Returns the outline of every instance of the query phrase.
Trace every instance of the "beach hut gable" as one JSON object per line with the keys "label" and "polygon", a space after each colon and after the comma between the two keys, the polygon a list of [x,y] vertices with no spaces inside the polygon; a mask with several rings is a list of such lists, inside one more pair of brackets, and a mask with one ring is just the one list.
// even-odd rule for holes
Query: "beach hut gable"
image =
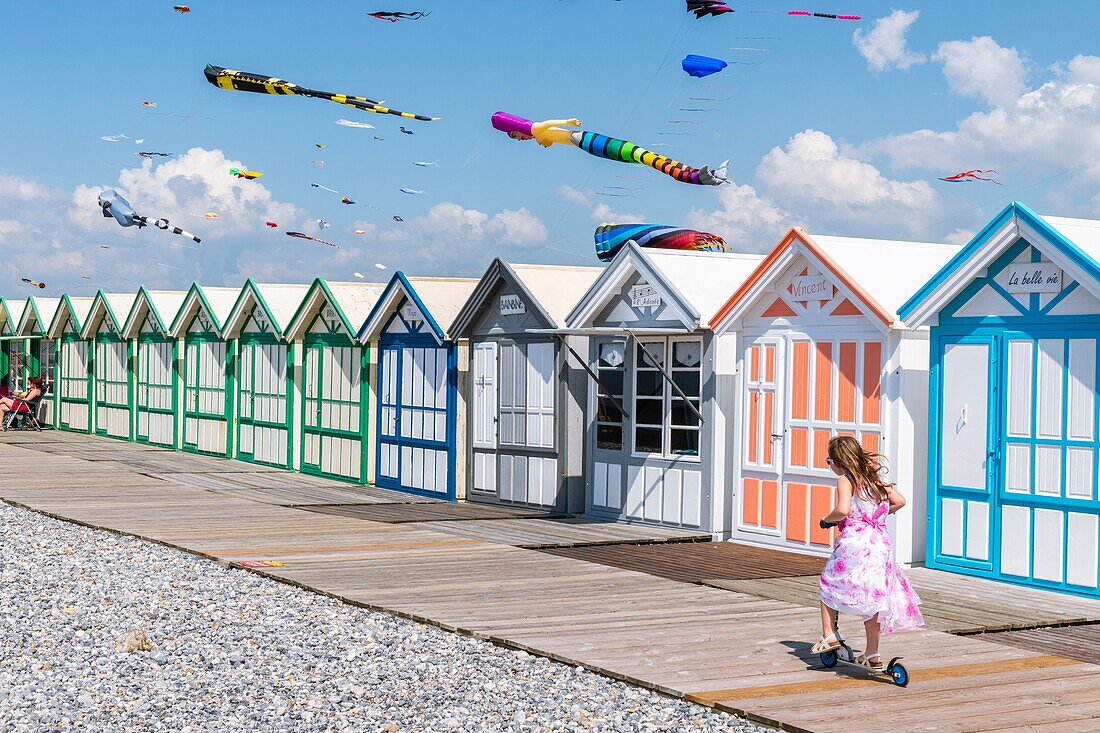
{"label": "beach hut gable", "polygon": [[170,329],[172,335],[178,337],[185,333],[204,333],[217,334],[220,329],[220,325],[212,313],[210,306],[198,285],[194,284],[190,289]]}
{"label": "beach hut gable", "polygon": [[554,328],[558,326],[537,298],[506,261],[496,258],[491,264],[479,282],[478,286],[456,318],[451,328],[456,337],[467,337],[472,334],[487,335],[497,335],[505,333],[515,333],[532,329]]}
{"label": "beach hut gable", "polygon": [[375,340],[382,333],[393,335],[402,334],[430,334],[438,344],[442,344],[447,336],[423,304],[416,292],[403,273],[397,272],[393,277],[358,333],[358,339],[365,341]]}
{"label": "beach hut gable", "polygon": [[102,290],[99,290],[94,298],[82,330],[82,337],[87,338],[92,338],[99,333],[119,334],[120,328],[118,318]]}
{"label": "beach hut gable", "polygon": [[344,312],[337,299],[323,279],[317,277],[307,291],[295,313],[288,322],[284,335],[287,340],[294,340],[306,333],[314,335],[337,335],[355,339],[355,329]]}
{"label": "beach hut gable", "polygon": [[14,328],[17,324],[13,323],[10,311],[6,300],[0,298],[0,335],[6,336],[13,334]]}
{"label": "beach hut gable", "polygon": [[92,298],[70,298],[68,294],[63,295],[51,322],[46,330],[48,337],[53,338],[58,338],[63,334],[69,333],[79,335],[82,327],[82,323],[87,317],[92,302]]}
{"label": "beach hut gable", "polygon": [[160,313],[148,291],[143,287],[139,291],[122,327],[122,335],[128,339],[140,334],[166,335],[169,325],[163,314]]}
{"label": "beach hut gable", "polygon": [[269,335],[281,338],[281,333],[278,321],[256,283],[249,278],[245,283],[222,329],[223,335],[228,339],[245,333]]}

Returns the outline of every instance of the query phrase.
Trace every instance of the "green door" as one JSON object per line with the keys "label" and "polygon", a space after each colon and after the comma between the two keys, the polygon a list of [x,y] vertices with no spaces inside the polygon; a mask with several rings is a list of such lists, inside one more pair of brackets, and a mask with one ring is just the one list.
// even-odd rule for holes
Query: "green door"
{"label": "green door", "polygon": [[93,370],[95,390],[95,431],[98,435],[129,440],[131,436],[131,398],[129,380],[129,342],[114,333],[102,332],[95,337],[95,354],[93,360]]}
{"label": "green door", "polygon": [[229,434],[231,379],[229,364],[230,355],[227,343],[214,336],[188,334],[185,341],[184,376],[184,424],[183,449],[188,451],[227,456],[229,452]]}
{"label": "green door", "polygon": [[89,432],[91,427],[91,356],[88,341],[81,339],[74,333],[63,334],[61,341],[59,385],[58,389],[59,403],[59,425],[62,429],[80,432]]}
{"label": "green door", "polygon": [[367,399],[366,378],[368,363],[368,349],[343,336],[328,335],[306,337],[303,364],[303,420],[302,471],[328,477],[365,483],[366,462],[365,458]]}
{"label": "green door", "polygon": [[291,460],[289,436],[292,394],[289,376],[290,350],[287,344],[278,342],[273,336],[245,335],[240,342],[237,373],[239,381],[237,436],[238,456],[242,460],[290,468]]}
{"label": "green door", "polygon": [[156,334],[142,334],[137,339],[136,409],[137,413],[136,428],[136,441],[172,448],[176,447],[176,422],[175,415],[176,395],[174,361],[174,343]]}

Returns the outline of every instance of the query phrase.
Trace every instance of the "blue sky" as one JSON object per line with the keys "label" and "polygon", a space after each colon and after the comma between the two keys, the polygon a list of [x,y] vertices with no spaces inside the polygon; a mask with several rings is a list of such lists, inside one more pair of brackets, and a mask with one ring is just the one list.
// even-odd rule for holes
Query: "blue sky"
{"label": "blue sky", "polygon": [[[5,296],[24,296],[21,275],[48,281],[50,291],[134,290],[140,284],[183,288],[193,280],[238,285],[248,275],[264,280],[351,279],[355,270],[377,280],[400,267],[412,274],[479,274],[496,253],[519,260],[593,264],[592,230],[599,221],[632,219],[709,228],[738,249],[758,252],[774,244],[792,223],[823,233],[939,241],[961,241],[1011,198],[1060,215],[1100,217],[1099,172],[1078,162],[1100,157],[1100,59],[1093,59],[1100,5],[1092,2],[932,2],[899,5],[864,1],[730,3],[738,12],[695,21],[679,0],[568,0],[345,2],[193,2],[187,16],[172,12],[172,2],[24,3],[5,9],[5,42],[0,50],[6,101],[0,133],[9,144],[0,160],[0,246],[16,267],[0,278]],[[579,117],[587,129],[628,139],[696,166],[729,160],[732,184],[719,190],[680,184],[649,169],[598,160],[577,150],[512,141],[488,125],[496,109],[535,119]],[[441,122],[423,123],[364,113],[324,101],[220,91],[207,83],[201,70],[208,63],[282,77],[306,86],[385,99],[395,108],[441,116]],[[105,185],[122,189],[140,212],[163,217],[204,237],[195,251],[163,232],[125,230],[99,216],[94,195]],[[686,52],[751,62],[699,81],[678,66]],[[998,169],[1003,185],[940,183],[936,177],[975,167]],[[861,23],[787,17],[786,8],[862,14]],[[371,10],[426,10],[428,18],[390,24],[366,16]],[[339,251],[283,236],[292,227],[343,245]],[[266,174],[258,182],[236,181],[227,172],[237,162]],[[896,10],[920,13],[896,19],[894,36],[875,25]],[[336,188],[359,203],[347,207],[309,182]],[[137,150],[172,151],[174,160],[143,162]],[[336,126],[339,117],[369,122],[375,131]],[[100,140],[119,132],[145,142]],[[864,34],[864,53],[852,38],[857,28]],[[427,191],[422,197],[401,194],[402,187]],[[711,113],[682,112],[687,107],[714,107]],[[416,168],[413,161],[438,161],[438,167]],[[333,225],[320,234],[317,217]]]}

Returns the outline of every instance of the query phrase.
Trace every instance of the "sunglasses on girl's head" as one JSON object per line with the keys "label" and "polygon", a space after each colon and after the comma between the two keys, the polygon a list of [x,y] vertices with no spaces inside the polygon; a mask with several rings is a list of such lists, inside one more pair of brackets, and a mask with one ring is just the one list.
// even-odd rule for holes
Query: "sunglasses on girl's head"
{"label": "sunglasses on girl's head", "polygon": [[826,459],[826,463],[830,465],[831,465],[835,462],[834,461],[831,457],[827,457]]}

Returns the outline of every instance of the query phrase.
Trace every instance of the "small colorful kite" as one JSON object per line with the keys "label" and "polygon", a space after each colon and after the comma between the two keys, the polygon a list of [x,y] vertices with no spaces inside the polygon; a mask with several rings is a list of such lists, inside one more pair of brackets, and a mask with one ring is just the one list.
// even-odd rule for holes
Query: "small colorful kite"
{"label": "small colorful kite", "polygon": [[348,120],[343,118],[334,121],[339,125],[356,128],[367,129],[375,129],[374,126],[367,123]]}
{"label": "small colorful kite", "polygon": [[164,157],[170,157],[174,153],[166,152],[143,151],[136,154],[140,156],[147,159],[151,159],[155,156]]}
{"label": "small colorful kite", "polygon": [[104,249],[110,249],[110,246],[106,244],[99,244],[99,248]]}
{"label": "small colorful kite", "polygon": [[377,11],[368,13],[368,16],[381,20],[384,20],[395,23],[399,20],[418,20],[423,18],[430,14],[430,12],[412,11],[414,12],[390,11]]}
{"label": "small colorful kite", "polygon": [[596,253],[599,260],[604,261],[611,260],[628,241],[635,241],[640,247],[688,251],[730,252],[730,249],[721,237],[705,232],[668,226],[644,224],[602,224],[596,228],[594,235]]}
{"label": "small colorful kite", "polygon": [[23,277],[21,280],[23,282],[42,289],[46,288],[46,283]]}
{"label": "small colorful kite", "polygon": [[319,143],[315,143],[315,148],[320,149],[322,149],[326,146],[324,145]]}
{"label": "small colorful kite", "polygon": [[285,233],[288,236],[305,239],[339,249],[339,245],[332,243],[304,233],[289,231]]}
{"label": "small colorful kite", "polygon": [[380,263],[375,263],[374,267],[380,270],[384,270],[388,268],[384,265]]}
{"label": "small colorful kite", "polygon": [[365,235],[367,231],[360,229],[358,229],[353,232],[357,235]]}
{"label": "small colorful kite", "polygon": [[219,214],[212,212],[206,212],[203,217],[207,220],[213,220],[219,218]]}
{"label": "small colorful kite", "polygon": [[717,16],[722,14],[735,12],[721,0],[686,0],[686,8],[687,12],[694,13],[697,19],[701,19],[705,16]]}
{"label": "small colorful kite", "polygon": [[119,134],[117,135],[111,135],[101,136],[101,140],[112,142],[118,142],[123,139],[130,139],[124,134]]}
{"label": "small colorful kite", "polygon": [[233,167],[229,169],[229,173],[240,179],[254,180],[263,176],[263,173],[255,171]]}
{"label": "small colorful kite", "polygon": [[411,195],[423,195],[427,193],[424,191],[408,188],[401,188],[400,192]]}
{"label": "small colorful kite", "polygon": [[316,222],[320,232],[327,228],[330,228],[330,223],[323,219],[317,219]]}
{"label": "small colorful kite", "polygon": [[204,73],[210,83],[222,89],[279,95],[294,95],[324,99],[353,107],[360,110],[382,114],[387,114],[424,121],[437,121],[439,117],[430,117],[396,110],[383,106],[381,102],[367,98],[327,92],[306,88],[284,80],[266,75],[231,70],[207,64]]}
{"label": "small colorful kite", "polygon": [[952,183],[962,183],[976,181],[991,182],[999,185],[1003,185],[998,181],[990,177],[984,177],[980,174],[997,174],[997,170],[989,169],[985,170],[979,169],[965,171],[946,177],[940,177],[939,180]]}
{"label": "small colorful kite", "polygon": [[362,273],[358,272],[353,272],[354,277],[359,278],[357,279],[362,279],[365,277]]}
{"label": "small colorful kite", "polygon": [[702,78],[720,72],[728,66],[727,62],[720,59],[693,54],[689,54],[682,61],[682,69],[691,76],[698,78]]}
{"label": "small colorful kite", "polygon": [[150,101],[142,101],[141,106],[142,104],[142,107],[150,108],[154,108],[158,106],[156,102]]}
{"label": "small colorful kite", "polygon": [[175,234],[188,237],[198,244],[202,240],[192,234],[178,227],[170,227],[169,221],[164,218],[159,218],[151,222],[144,216],[137,214],[128,201],[111,188],[100,193],[98,200],[99,205],[105,218],[113,218],[123,227],[136,226],[140,229],[151,223],[157,228],[163,231],[170,231]]}
{"label": "small colorful kite", "polygon": [[346,205],[350,205],[355,204],[355,201],[344,195],[341,199],[341,203]]}
{"label": "small colorful kite", "polygon": [[310,183],[310,186],[316,188],[331,192],[333,193],[340,194],[340,192],[336,190],[320,184],[313,182],[315,183]]}
{"label": "small colorful kite", "polygon": [[702,185],[720,185],[727,181],[727,161],[712,171],[706,166],[697,169],[641,147],[631,142],[581,130],[567,130],[559,125],[578,126],[582,123],[576,119],[554,120],[535,122],[508,113],[497,111],[491,118],[492,126],[517,140],[534,140],[544,147],[549,147],[555,143],[575,146],[594,156],[629,163],[635,163],[648,166],[681,182]]}
{"label": "small colorful kite", "polygon": [[399,216],[395,215],[391,218],[396,222],[400,222],[398,223],[404,222],[404,219]]}
{"label": "small colorful kite", "polygon": [[322,160],[313,160],[312,159],[311,164],[315,167],[322,169],[324,168],[325,162]]}
{"label": "small colorful kite", "polygon": [[815,12],[804,10],[790,10],[786,12],[790,16],[794,16],[815,17],[829,19],[834,19],[848,21],[860,21],[862,16],[856,15],[851,15]]}
{"label": "small colorful kite", "polygon": [[436,161],[426,162],[428,161],[419,161],[412,163],[416,166],[421,167],[438,167],[439,163]]}
{"label": "small colorful kite", "polygon": [[407,129],[403,126],[402,125],[399,129],[401,133],[409,135],[413,135],[415,133],[411,130]]}
{"label": "small colorful kite", "polygon": [[190,7],[186,5],[174,5],[173,8],[177,13],[183,14],[190,13],[191,11]]}
{"label": "small colorful kite", "polygon": [[277,228],[278,226],[276,222],[272,221],[265,221],[265,225],[270,228]]}

